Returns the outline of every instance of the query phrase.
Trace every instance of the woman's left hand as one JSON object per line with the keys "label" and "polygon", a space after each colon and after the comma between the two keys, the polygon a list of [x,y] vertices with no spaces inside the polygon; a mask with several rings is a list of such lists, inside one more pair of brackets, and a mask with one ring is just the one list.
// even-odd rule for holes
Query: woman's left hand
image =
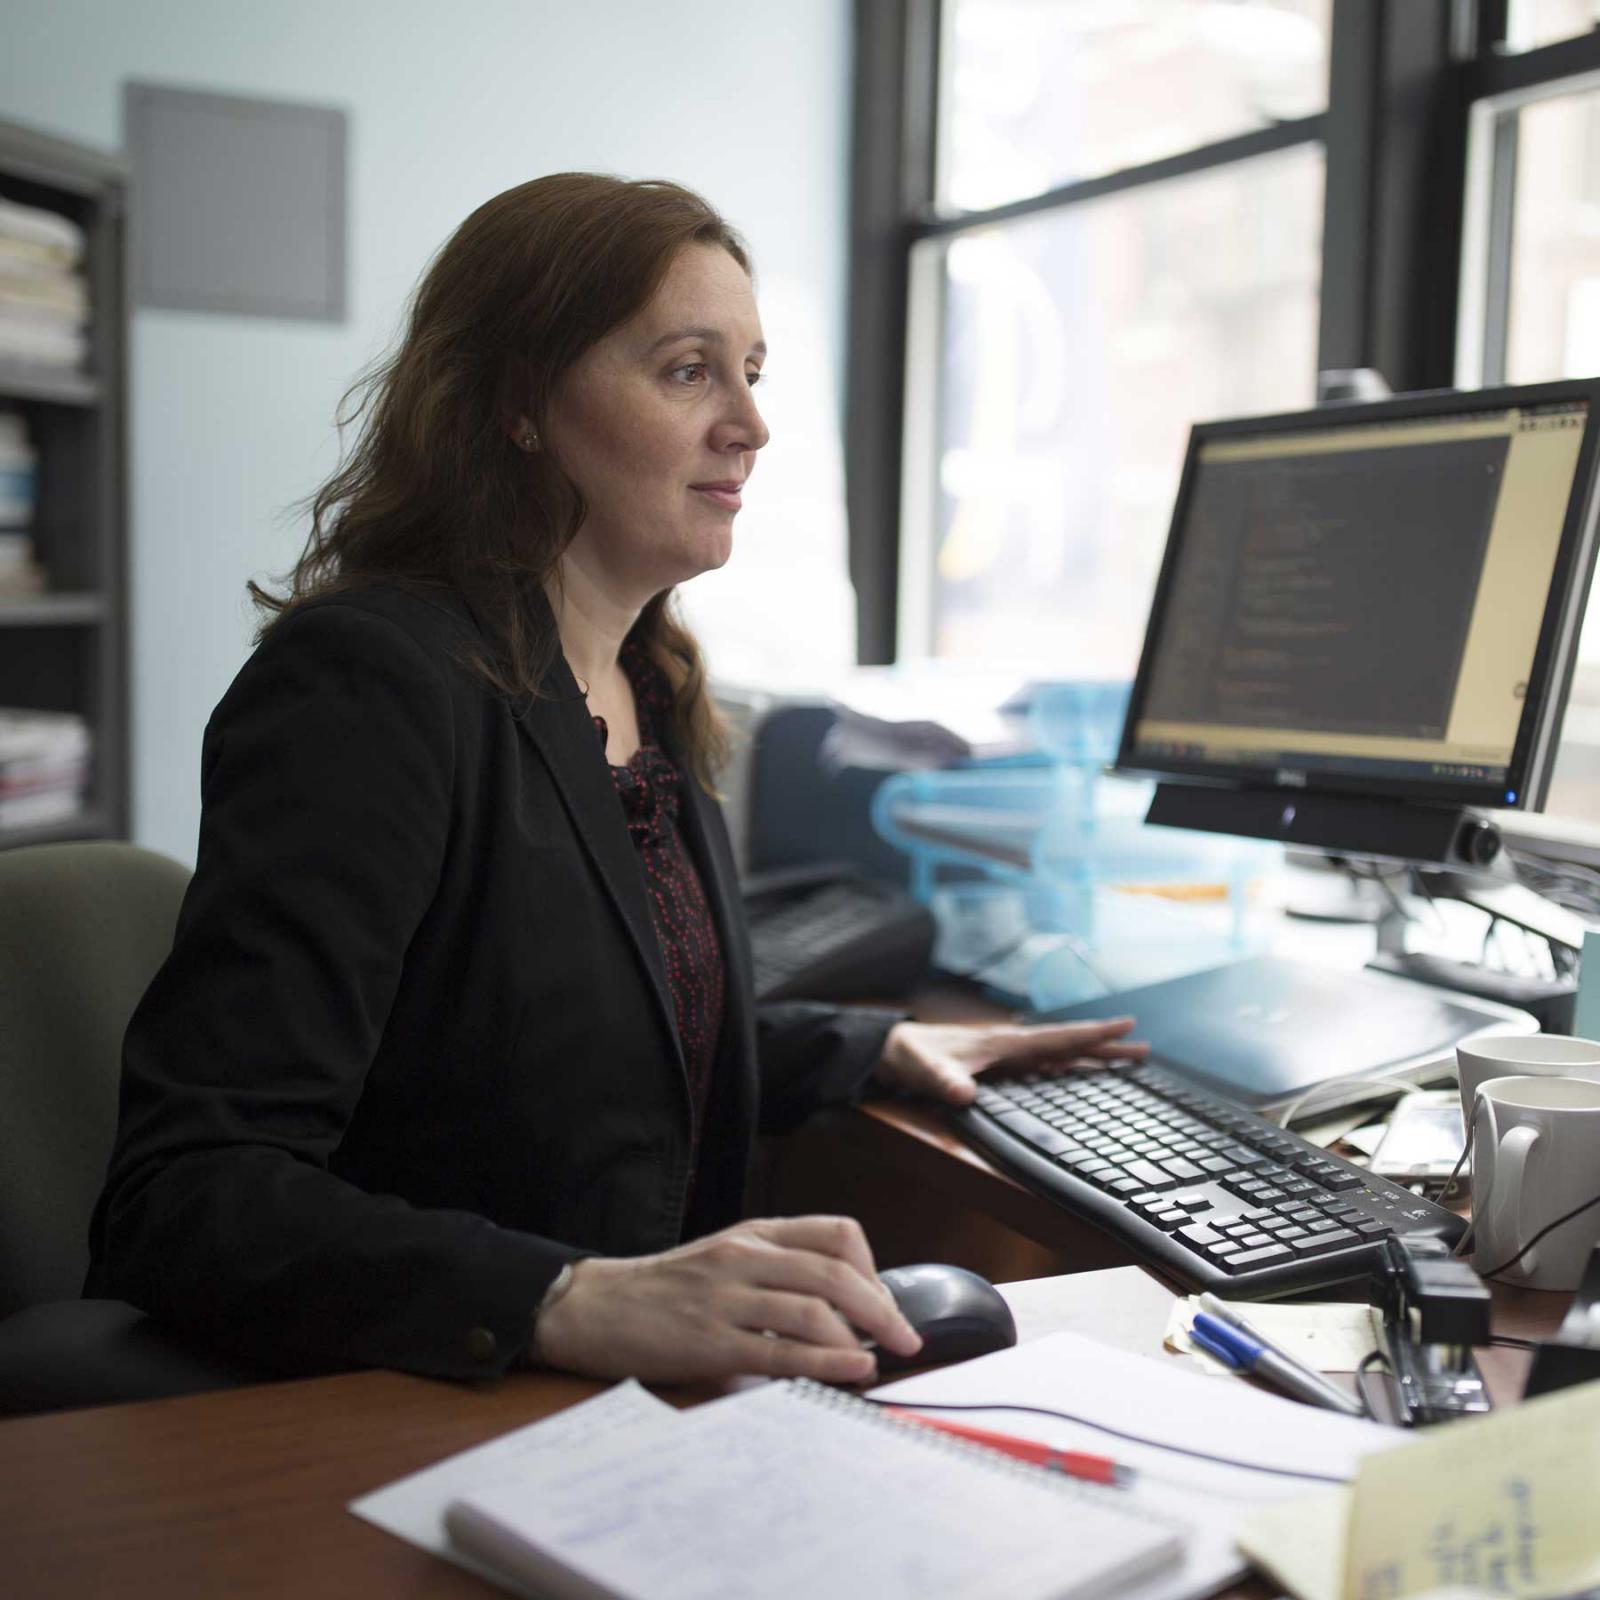
{"label": "woman's left hand", "polygon": [[975,1098],[977,1075],[997,1066],[1036,1072],[1100,1066],[1117,1061],[1140,1062],[1148,1053],[1149,1045],[1126,1038],[1135,1024],[1131,1016],[1094,1022],[1031,1025],[1005,1024],[953,1025],[901,1022],[890,1030],[874,1078],[885,1087],[965,1106]]}

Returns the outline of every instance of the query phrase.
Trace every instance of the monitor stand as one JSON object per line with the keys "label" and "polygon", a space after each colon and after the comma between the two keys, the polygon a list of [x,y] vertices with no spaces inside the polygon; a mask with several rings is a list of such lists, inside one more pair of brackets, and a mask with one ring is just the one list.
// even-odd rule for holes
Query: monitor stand
{"label": "monitor stand", "polygon": [[1497,971],[1475,963],[1408,949],[1410,918],[1397,898],[1377,926],[1377,953],[1368,965],[1373,969],[1531,1012],[1543,1031],[1565,1033],[1572,1028],[1577,986],[1577,959],[1581,952],[1584,925],[1578,917],[1522,885],[1478,875],[1418,868],[1412,870],[1422,893],[1432,900],[1449,899],[1473,906],[1495,919],[1534,935],[1548,946],[1556,976],[1547,978]]}

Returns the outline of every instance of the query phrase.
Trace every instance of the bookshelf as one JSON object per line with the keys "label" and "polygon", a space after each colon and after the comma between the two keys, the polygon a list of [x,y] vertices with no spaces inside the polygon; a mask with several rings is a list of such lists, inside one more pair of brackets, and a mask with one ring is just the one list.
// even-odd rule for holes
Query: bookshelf
{"label": "bookshelf", "polygon": [[33,530],[35,547],[48,578],[43,594],[0,595],[0,708],[76,713],[88,724],[93,748],[84,805],[74,816],[22,826],[0,826],[0,848],[78,838],[129,836],[128,553],[127,549],[126,434],[128,297],[126,272],[128,169],[119,157],[0,119],[0,199],[61,214],[82,228],[90,317],[85,371],[59,370],[0,357],[0,408],[21,412],[38,456],[37,505]]}

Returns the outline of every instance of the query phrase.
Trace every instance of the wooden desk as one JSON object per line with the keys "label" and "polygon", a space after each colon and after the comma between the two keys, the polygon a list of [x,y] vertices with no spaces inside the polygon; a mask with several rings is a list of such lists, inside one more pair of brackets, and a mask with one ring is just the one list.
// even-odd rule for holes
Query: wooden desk
{"label": "wooden desk", "polygon": [[[600,1385],[569,1377],[522,1374],[476,1390],[388,1373],[360,1374],[0,1422],[0,1591],[19,1600],[122,1600],[272,1596],[489,1597],[490,1586],[358,1520],[344,1509],[349,1499],[597,1392]],[[806,1200],[816,1185],[825,1184],[825,1209],[850,1210],[859,1202],[882,1261],[954,1258],[1004,1280],[1127,1262],[1116,1243],[1030,1194],[952,1138],[934,1112],[884,1104],[822,1120],[778,1151],[771,1173],[771,1198]],[[1158,1343],[1168,1301],[1141,1269],[1124,1269],[1086,1282],[1084,1302],[1107,1335]],[[1566,1297],[1496,1291],[1501,1330],[1530,1336],[1551,1330]],[[1500,1399],[1519,1394],[1525,1357],[1496,1349],[1483,1364]],[[1277,1590],[1256,1581],[1228,1591],[1231,1600],[1267,1600]],[[674,1403],[689,1404],[714,1392],[703,1388],[667,1392]]]}

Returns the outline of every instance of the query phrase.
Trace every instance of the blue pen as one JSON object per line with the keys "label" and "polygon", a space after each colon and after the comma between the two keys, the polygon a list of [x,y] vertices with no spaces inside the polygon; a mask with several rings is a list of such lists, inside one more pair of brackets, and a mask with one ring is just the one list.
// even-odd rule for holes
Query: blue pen
{"label": "blue pen", "polygon": [[1358,1401],[1327,1383],[1318,1375],[1265,1346],[1242,1330],[1205,1312],[1198,1312],[1192,1321],[1191,1337],[1202,1349],[1235,1370],[1245,1371],[1264,1380],[1284,1393],[1298,1399],[1352,1416],[1365,1416],[1365,1410]]}
{"label": "blue pen", "polygon": [[[1189,1331],[1190,1340],[1193,1344],[1231,1370],[1240,1370],[1241,1364],[1232,1348],[1213,1338],[1201,1324],[1204,1314],[1197,1314]],[[1204,1318],[1207,1323],[1212,1319]]]}

